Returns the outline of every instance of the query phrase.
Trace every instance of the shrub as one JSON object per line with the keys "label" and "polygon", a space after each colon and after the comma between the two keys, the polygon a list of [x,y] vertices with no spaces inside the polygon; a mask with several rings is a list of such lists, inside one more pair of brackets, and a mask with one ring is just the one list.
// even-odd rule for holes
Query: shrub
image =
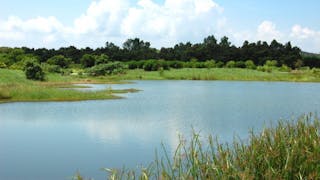
{"label": "shrub", "polygon": [[241,61],[236,61],[235,66],[235,67],[240,68],[246,68],[245,62]]}
{"label": "shrub", "polygon": [[245,62],[245,67],[248,69],[256,69],[256,66],[252,60],[248,60],[246,61]]}
{"label": "shrub", "polygon": [[169,66],[167,62],[163,60],[149,60],[145,61],[145,62],[143,66],[143,69],[146,71],[157,71],[161,69],[159,68],[163,68],[163,70],[168,70],[169,68]]}
{"label": "shrub", "polygon": [[127,68],[128,67],[124,64],[120,62],[110,62],[112,63],[104,64],[97,65],[93,67],[86,70],[87,73],[92,76],[102,76],[106,75],[119,74],[124,73]]}
{"label": "shrub", "polygon": [[216,67],[216,62],[213,60],[208,60],[210,61],[206,61],[204,64],[206,68],[212,68]]}
{"label": "shrub", "polygon": [[95,56],[95,65],[103,64],[107,64],[109,61],[109,56],[105,55],[106,54],[102,54],[98,56]]}
{"label": "shrub", "polygon": [[272,67],[264,65],[265,66],[258,66],[257,69],[258,71],[267,72],[271,73],[272,71]]}
{"label": "shrub", "polygon": [[61,73],[61,71],[62,71],[60,66],[56,65],[51,65],[46,63],[42,63],[44,64],[41,64],[41,68],[42,67],[44,71],[51,73]]}
{"label": "shrub", "polygon": [[51,65],[57,65],[61,67],[61,68],[65,68],[69,67],[69,66],[71,63],[71,59],[69,58],[67,58],[62,55],[56,55],[52,57],[47,60],[47,63]]}
{"label": "shrub", "polygon": [[31,62],[27,62],[24,69],[25,70],[25,74],[27,79],[36,80],[38,80],[43,81],[45,78],[45,74],[42,69],[40,65],[38,63],[30,61]]}
{"label": "shrub", "polygon": [[0,62],[0,69],[3,68],[7,68],[7,66],[4,62]]}
{"label": "shrub", "polygon": [[226,63],[226,67],[229,68],[235,68],[236,66],[236,65],[235,61],[229,61]]}
{"label": "shrub", "polygon": [[178,69],[183,68],[183,62],[179,61],[168,61],[168,64],[170,68]]}
{"label": "shrub", "polygon": [[278,64],[279,63],[275,60],[268,60],[265,62],[265,66],[272,67],[276,67]]}
{"label": "shrub", "polygon": [[291,68],[286,65],[283,64],[279,69],[279,71],[284,72],[290,72],[291,70]]}
{"label": "shrub", "polygon": [[93,55],[89,54],[85,54],[85,56],[84,54],[80,60],[80,62],[84,68],[93,67],[95,64],[95,57]]}
{"label": "shrub", "polygon": [[223,68],[224,64],[222,61],[219,61],[216,63],[216,67],[219,68]]}

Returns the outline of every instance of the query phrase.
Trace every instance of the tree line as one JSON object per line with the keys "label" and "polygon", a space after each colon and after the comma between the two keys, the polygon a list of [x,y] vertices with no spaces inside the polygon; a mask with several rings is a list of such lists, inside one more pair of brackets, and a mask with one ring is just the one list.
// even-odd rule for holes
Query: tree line
{"label": "tree line", "polygon": [[207,37],[200,43],[193,44],[189,42],[176,44],[174,47],[163,47],[159,49],[152,48],[150,43],[137,38],[126,40],[121,47],[118,46],[111,42],[106,42],[104,46],[94,49],[88,47],[79,49],[74,46],[64,47],[57,49],[38,48],[38,49],[25,47],[17,48],[8,48],[4,47],[0,48],[0,68],[3,67],[19,68],[23,62],[29,59],[35,59],[40,64],[44,63],[57,66],[61,68],[66,68],[72,65],[81,65],[82,68],[89,68],[97,65],[115,61],[124,62],[130,66],[139,68],[139,61],[153,59],[143,66],[148,66],[151,62],[159,64],[164,61],[168,62],[168,66],[173,67],[180,67],[182,63],[192,66],[203,66],[204,63],[210,62],[214,62],[216,66],[225,66],[244,67],[246,62],[252,63],[256,66],[263,66],[269,61],[276,61],[276,66],[280,67],[284,65],[294,69],[304,66],[315,67],[320,67],[320,56],[305,55],[298,47],[292,46],[290,42],[283,44],[274,39],[270,44],[264,41],[252,42],[245,41],[242,46],[238,47],[232,44],[226,36],[222,37],[219,41],[213,35]]}

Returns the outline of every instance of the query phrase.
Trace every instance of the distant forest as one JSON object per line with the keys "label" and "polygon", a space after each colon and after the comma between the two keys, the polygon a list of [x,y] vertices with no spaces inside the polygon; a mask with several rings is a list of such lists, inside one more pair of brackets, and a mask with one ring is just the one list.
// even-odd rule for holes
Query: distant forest
{"label": "distant forest", "polygon": [[[200,43],[193,44],[189,42],[176,44],[174,47],[156,49],[151,47],[150,42],[146,42],[138,38],[130,39],[126,40],[121,47],[118,46],[111,42],[106,42],[104,47],[93,49],[88,47],[79,49],[73,46],[67,47],[63,47],[59,49],[51,49],[41,48],[37,49],[25,47],[17,48],[10,48],[4,47],[0,48],[0,65],[9,67],[27,57],[36,59],[40,63],[46,63],[50,64],[50,61],[56,61],[55,64],[65,68],[70,64],[84,64],[84,67],[91,67],[97,64],[97,61],[105,61],[100,57],[104,57],[110,61],[117,61],[124,62],[146,60],[160,60],[186,62],[204,62],[213,60],[222,64],[225,64],[230,61],[239,62],[244,62],[249,60],[253,61],[256,66],[263,65],[269,60],[275,60],[278,66],[285,65],[294,69],[304,66],[312,67],[320,67],[320,56],[315,54],[303,53],[298,47],[292,46],[290,42],[283,44],[273,40],[270,44],[264,41],[252,42],[245,41],[241,47],[237,47],[230,42],[227,36],[222,37],[219,41],[213,36],[208,36]],[[90,58],[91,57],[99,57],[98,59]],[[81,59],[89,59],[82,62]]]}

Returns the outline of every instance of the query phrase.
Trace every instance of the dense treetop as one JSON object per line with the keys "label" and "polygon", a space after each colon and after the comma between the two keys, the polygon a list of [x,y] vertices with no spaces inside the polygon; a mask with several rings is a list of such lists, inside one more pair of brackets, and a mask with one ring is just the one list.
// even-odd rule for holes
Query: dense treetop
{"label": "dense treetop", "polygon": [[[122,48],[111,42],[106,42],[104,47],[93,49],[88,47],[79,49],[73,46],[65,47],[58,49],[51,49],[41,48],[37,49],[25,47],[19,48],[8,48],[4,47],[0,48],[0,65],[4,67],[8,67],[23,61],[32,59],[36,60],[40,63],[45,63],[59,66],[63,68],[67,67],[71,64],[80,64],[84,67],[91,67],[98,64],[108,63],[106,61],[117,61],[124,62],[144,60],[148,59],[185,62],[205,62],[211,60],[226,65],[230,60],[240,65],[249,60],[255,65],[263,65],[269,60],[275,60],[278,66],[285,65],[292,68],[298,68],[302,66],[316,67],[320,67],[320,57],[316,55],[302,53],[299,47],[292,46],[290,42],[282,44],[274,39],[270,44],[264,41],[252,42],[245,41],[242,46],[238,47],[232,44],[225,35],[218,41],[214,35],[206,37],[201,43],[193,44],[189,42],[176,44],[172,47],[163,47],[159,49],[152,48],[150,43],[142,40],[138,38],[130,39],[124,42]],[[228,66],[233,66],[231,61]]]}

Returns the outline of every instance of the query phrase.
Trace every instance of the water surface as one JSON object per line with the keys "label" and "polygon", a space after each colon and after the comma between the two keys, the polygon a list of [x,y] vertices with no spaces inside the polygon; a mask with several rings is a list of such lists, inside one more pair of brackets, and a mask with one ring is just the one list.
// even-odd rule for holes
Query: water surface
{"label": "water surface", "polygon": [[104,180],[106,174],[98,169],[105,167],[121,167],[125,164],[130,167],[149,162],[154,158],[155,149],[160,147],[160,143],[164,142],[170,151],[177,146],[179,132],[187,136],[191,131],[192,127],[205,135],[212,134],[217,135],[222,142],[231,142],[235,134],[243,139],[247,138],[249,129],[254,128],[257,132],[263,127],[282,118],[296,117],[308,112],[316,112],[320,110],[320,97],[318,93],[320,84],[314,83],[255,82],[196,81],[138,81],[134,84],[114,85],[92,85],[94,89],[80,89],[84,90],[99,90],[110,87],[114,89],[135,88],[143,91],[136,93],[125,94],[126,99],[71,102],[8,103],[0,105],[0,179],[12,180],[21,179],[29,180],[44,179],[68,179],[78,170],[86,176]]}

